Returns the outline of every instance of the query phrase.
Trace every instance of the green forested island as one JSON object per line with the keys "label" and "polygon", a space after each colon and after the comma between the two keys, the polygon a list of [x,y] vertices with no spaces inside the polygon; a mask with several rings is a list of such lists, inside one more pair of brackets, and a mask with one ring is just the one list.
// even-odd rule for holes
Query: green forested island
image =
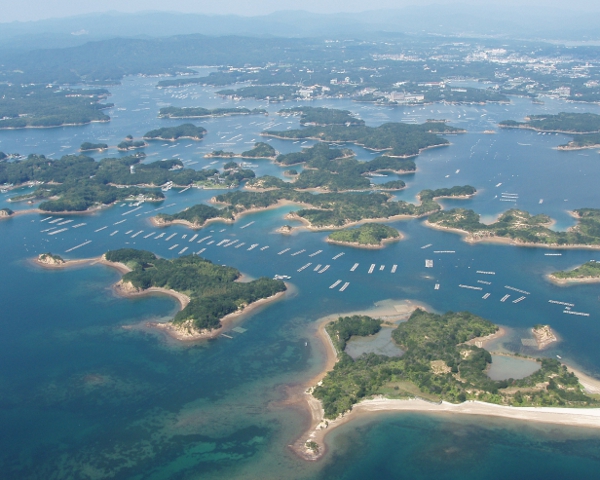
{"label": "green forested island", "polygon": [[103,89],[85,90],[62,89],[55,86],[48,88],[44,85],[18,85],[0,84],[0,129],[38,128],[79,125],[84,125],[93,122],[106,122],[110,120],[109,116],[102,112],[103,109],[110,108],[113,104],[104,104],[98,103],[109,95],[108,91]]}
{"label": "green forested island", "polygon": [[600,115],[589,113],[570,113],[562,112],[555,115],[530,115],[525,118],[525,122],[519,122],[511,120],[507,120],[500,122],[499,126],[503,128],[513,128],[530,129],[545,132],[554,132],[576,134],[585,134],[600,133]]}
{"label": "green forested island", "polygon": [[159,112],[159,118],[196,118],[217,117],[239,115],[268,114],[267,110],[261,109],[235,108],[224,108],[208,109],[200,107],[175,107],[171,106],[161,108]]}
{"label": "green forested island", "polygon": [[276,151],[270,144],[263,142],[256,142],[253,148],[240,154],[236,154],[233,152],[228,152],[221,150],[214,151],[206,155],[205,158],[257,158],[274,159],[278,156]]}
{"label": "green forested island", "polygon": [[0,218],[6,218],[12,216],[14,213],[14,211],[8,208],[4,208],[0,209]]}
{"label": "green forested island", "polygon": [[385,154],[394,157],[406,157],[417,156],[423,149],[447,145],[450,144],[448,140],[436,134],[443,133],[464,133],[464,130],[452,127],[440,122],[429,122],[422,124],[386,123],[377,127],[359,126],[311,126],[300,129],[280,131],[264,131],[262,135],[285,139],[312,139],[330,142],[348,142],[363,146],[369,149],[386,152]]}
{"label": "green forested island", "polygon": [[222,96],[242,99],[243,98],[254,98],[258,100],[263,100],[278,101],[291,100],[299,97],[298,87],[286,86],[268,85],[270,86],[255,86],[243,87],[235,90],[229,89],[218,91],[217,94]]}
{"label": "green forested island", "polygon": [[174,317],[173,323],[177,325],[188,324],[198,331],[215,329],[221,326],[220,320],[227,315],[241,310],[246,306],[258,300],[268,298],[287,289],[284,282],[263,277],[250,282],[237,282],[241,275],[239,271],[231,267],[221,266],[195,255],[188,255],[169,260],[157,258],[152,252],[132,249],[108,251],[105,255],[107,261],[125,263],[132,271],[124,275],[122,281],[140,290],[156,287],[175,290],[190,297],[190,303]]}
{"label": "green forested island", "polygon": [[134,140],[132,136],[128,135],[125,139],[116,146],[119,151],[127,151],[146,147],[149,145],[145,141],[141,140]]}
{"label": "green forested island", "polygon": [[206,133],[206,129],[189,123],[173,127],[166,127],[149,131],[142,137],[147,140],[161,140],[174,141],[180,138],[186,138],[198,141],[202,139]]}
{"label": "green forested island", "polygon": [[600,148],[600,134],[582,134],[574,137],[573,140],[564,145],[560,145],[556,148],[559,150],[577,150],[591,148]]}
{"label": "green forested island", "polygon": [[573,245],[600,246],[600,209],[583,208],[574,211],[573,215],[578,219],[578,224],[563,232],[552,231],[548,226],[552,223],[552,219],[546,215],[540,214],[533,216],[527,212],[514,209],[509,210],[501,215],[496,222],[487,225],[480,222],[480,216],[472,210],[458,209],[437,212],[429,217],[428,223],[434,226],[451,229],[456,229],[469,234],[469,239],[474,241],[494,237],[511,239],[517,243],[524,243],[546,245],[560,245],[564,246]]}
{"label": "green forested island", "polygon": [[208,78],[205,77],[184,77],[186,78],[171,79],[158,81],[157,88],[162,89],[160,88],[180,87],[197,84],[204,84]]}
{"label": "green forested island", "polygon": [[[219,172],[213,169],[205,170],[184,169],[181,161],[176,159],[149,163],[141,163],[145,158],[143,152],[119,158],[107,158],[97,161],[84,155],[67,155],[58,160],[51,160],[42,155],[31,155],[26,159],[0,163],[0,184],[5,183],[19,185],[34,181],[44,183],[30,193],[11,198],[11,201],[32,200],[47,200],[39,205],[40,209],[50,211],[83,211],[96,205],[106,205],[126,199],[136,198],[150,200],[160,200],[165,196],[155,188],[169,182],[183,186],[205,181]],[[125,185],[129,188],[117,188]]]}
{"label": "green forested island", "polygon": [[332,233],[327,237],[327,241],[338,243],[367,247],[383,247],[386,241],[399,240],[401,237],[399,232],[395,229],[388,226],[375,223],[368,223],[356,228],[349,228],[337,231]]}
{"label": "green forested island", "polygon": [[489,89],[485,89],[466,87],[455,88],[450,86],[443,89],[437,88],[432,88],[424,93],[424,102],[429,103],[443,101],[451,103],[464,104],[471,104],[473,103],[482,104],[490,102],[510,102],[509,98],[502,93]]}
{"label": "green forested island", "polygon": [[197,204],[175,214],[159,214],[154,218],[154,222],[158,225],[165,225],[179,221],[193,228],[201,228],[206,224],[207,220],[216,219],[220,219],[224,221],[229,221],[233,219],[233,214],[231,210],[227,208],[223,209],[219,209],[214,207],[203,204]]}
{"label": "green forested island", "polygon": [[282,109],[277,113],[281,115],[300,115],[300,124],[304,126],[306,125],[325,126],[335,125],[356,126],[361,126],[366,125],[364,121],[353,116],[350,111],[319,107],[300,106],[292,108]]}
{"label": "green forested island", "polygon": [[82,152],[89,151],[102,151],[108,149],[108,144],[104,143],[83,142],[80,147],[80,151]]}
{"label": "green forested island", "polygon": [[406,322],[400,323],[391,336],[403,352],[402,356],[391,357],[367,352],[354,360],[344,351],[346,343],[352,336],[372,335],[381,329],[381,321],[364,316],[342,317],[328,325],[326,329],[338,353],[338,362],[313,391],[313,395],[322,401],[326,419],[333,419],[352,409],[353,405],[376,394],[392,398],[420,397],[433,401],[463,402],[470,399],[503,405],[524,406],[597,406],[599,401],[585,395],[577,377],[554,359],[539,359],[540,369],[531,375],[519,380],[493,381],[485,373],[492,360],[489,351],[464,342],[495,333],[499,327],[490,322],[467,312],[435,314],[417,308]]}
{"label": "green forested island", "polygon": [[552,279],[563,280],[569,280],[576,281],[596,279],[600,279],[600,263],[593,260],[571,270],[553,272],[550,276]]}

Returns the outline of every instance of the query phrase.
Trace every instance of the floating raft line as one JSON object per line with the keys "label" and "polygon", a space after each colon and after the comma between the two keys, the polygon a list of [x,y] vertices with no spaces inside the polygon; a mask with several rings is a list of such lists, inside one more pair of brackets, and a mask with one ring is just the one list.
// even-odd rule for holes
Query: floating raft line
{"label": "floating raft line", "polygon": [[172,245],[170,248],[169,246],[169,250],[173,250],[174,248],[178,247],[178,244],[176,244]]}
{"label": "floating raft line", "polygon": [[441,254],[452,254],[457,253],[453,250],[437,250],[432,253]]}
{"label": "floating raft line", "polygon": [[194,241],[198,236],[198,234],[194,234],[190,239],[189,241],[190,243]]}
{"label": "floating raft line", "polygon": [[313,257],[321,253],[322,253],[323,250],[319,250],[309,255],[309,257]]}
{"label": "floating raft line", "polygon": [[188,251],[188,247],[184,247],[178,254],[183,254],[187,249]]}
{"label": "floating raft line", "polygon": [[337,281],[332,284],[329,288],[332,289],[338,286],[338,285],[343,281],[338,279]]}
{"label": "floating raft line", "polygon": [[257,247],[259,245],[257,242],[256,244],[252,244],[247,250],[248,251],[250,251]]}
{"label": "floating raft line", "polygon": [[327,265],[324,267],[319,271],[316,273],[321,274],[325,272],[325,271],[329,269],[330,265]]}
{"label": "floating raft line", "polygon": [[149,237],[154,235],[157,232],[152,232],[148,234],[143,237],[145,239],[149,238]]}
{"label": "floating raft line", "polygon": [[132,230],[128,230],[128,231],[124,233],[127,235],[128,235],[134,231]]}
{"label": "floating raft line", "polygon": [[240,243],[233,248],[237,249],[245,245],[245,242],[242,242]]}
{"label": "floating raft line", "polygon": [[395,273],[397,269],[397,266],[399,265],[394,264],[391,269],[391,273]]}
{"label": "floating raft line", "polygon": [[47,217],[41,220],[40,221],[40,222],[44,222],[50,219],[51,217],[52,219],[51,215],[50,217]]}
{"label": "floating raft line", "polygon": [[350,282],[345,282],[343,286],[341,287],[339,291],[342,292],[349,286]]}
{"label": "floating raft line", "polygon": [[520,297],[512,301],[514,302],[511,303],[515,303],[515,304],[520,302],[527,298],[528,297],[523,296],[521,297]]}
{"label": "floating raft line", "polygon": [[113,231],[110,235],[111,236],[113,236],[118,233],[118,230]]}
{"label": "floating raft line", "polygon": [[283,250],[279,252],[278,251],[278,255],[281,255],[285,253],[291,249],[289,248],[287,248]]}
{"label": "floating raft line", "polygon": [[490,293],[487,293],[481,298],[486,299],[490,296]]}
{"label": "floating raft line", "polygon": [[522,293],[526,295],[530,295],[530,292],[529,292],[509,286],[505,286],[505,288],[510,290],[515,291],[519,293]]}
{"label": "floating raft line", "polygon": [[579,312],[574,311],[570,310],[564,310],[563,313],[566,314],[572,315],[589,317],[590,315],[589,313]]}
{"label": "floating raft line", "polygon": [[371,265],[368,272],[370,274],[372,274],[375,268],[376,264],[371,264]]}
{"label": "floating raft line", "polygon": [[263,251],[271,247],[267,246],[264,246],[260,248],[260,251]]}
{"label": "floating raft line", "polygon": [[575,305],[573,304],[560,301],[553,300],[549,300],[548,303],[556,304],[569,307],[574,307]]}
{"label": "floating raft line", "polygon": [[128,220],[124,219],[120,221],[114,223],[113,225],[117,225],[123,223],[127,221]]}
{"label": "floating raft line", "polygon": [[500,302],[504,302],[511,296],[508,294],[504,295],[500,300]]}
{"label": "floating raft line", "polygon": [[96,233],[105,229],[109,227],[105,226],[103,227],[102,227],[98,229],[97,229],[93,232]]}
{"label": "floating raft line", "polygon": [[492,283],[492,282],[481,280],[477,280],[477,283],[479,283],[487,285],[491,285]]}
{"label": "floating raft line", "polygon": [[53,220],[52,220],[47,223],[52,224],[59,222],[65,218],[58,218]]}
{"label": "floating raft line", "polygon": [[71,220],[66,220],[59,223],[56,225],[60,226],[71,223],[73,222],[72,218]]}
{"label": "floating raft line", "polygon": [[123,213],[122,216],[124,216],[139,210],[143,207],[140,206],[138,207]]}
{"label": "floating raft line", "polygon": [[425,245],[419,248],[424,249],[431,247],[432,245],[433,244],[428,244],[426,245]]}
{"label": "floating raft line", "polygon": [[381,265],[379,269],[379,271],[383,271],[385,269],[385,265]]}
{"label": "floating raft line", "polygon": [[196,253],[199,255],[205,251],[206,249],[207,248],[203,248]]}
{"label": "floating raft line", "polygon": [[140,234],[143,233],[143,230],[141,230],[131,236],[131,238],[135,238],[136,237]]}
{"label": "floating raft line", "polygon": [[305,252],[306,250],[304,249],[302,249],[292,254],[291,255],[291,256],[295,256]]}
{"label": "floating raft line", "polygon": [[92,242],[93,241],[90,240],[86,241],[65,251],[65,253],[68,253],[84,246]]}
{"label": "floating raft line", "polygon": [[160,233],[157,237],[156,235],[155,239],[159,239],[165,236],[165,235],[164,231],[163,233]]}
{"label": "floating raft line", "polygon": [[55,235],[57,234],[68,230],[68,228],[62,228],[62,229],[51,231],[53,232],[48,233],[48,235]]}
{"label": "floating raft line", "polygon": [[178,234],[174,233],[172,234],[168,237],[164,240],[166,241],[169,241],[170,240]]}
{"label": "floating raft line", "polygon": [[434,290],[439,290],[440,286],[439,282],[438,284],[437,282],[434,286]]}
{"label": "floating raft line", "polygon": [[322,264],[317,264],[315,268],[314,267],[313,271],[318,271],[322,266]]}
{"label": "floating raft line", "polygon": [[222,332],[221,336],[231,339],[233,339],[233,337],[225,334],[223,333]]}
{"label": "floating raft line", "polygon": [[256,222],[252,221],[247,224],[241,227],[240,228],[240,229],[244,229],[250,226]]}
{"label": "floating raft line", "polygon": [[482,290],[482,287],[479,287],[467,285],[459,284],[459,287],[462,288],[474,290]]}
{"label": "floating raft line", "polygon": [[342,253],[340,253],[336,255],[333,258],[332,256],[332,260],[335,260],[339,258],[344,255],[343,251]]}
{"label": "floating raft line", "polygon": [[301,272],[307,268],[311,265],[313,264],[309,262],[309,263],[306,264],[298,269],[297,272]]}
{"label": "floating raft line", "polygon": [[204,237],[196,242],[199,244],[208,239],[212,237],[211,235]]}
{"label": "floating raft line", "polygon": [[548,256],[562,256],[562,253],[546,253],[543,255]]}
{"label": "floating raft line", "polygon": [[353,272],[354,272],[359,265],[359,263],[355,263],[351,268],[350,271]]}
{"label": "floating raft line", "polygon": [[478,274],[491,275],[495,275],[496,273],[497,272],[489,271],[485,271],[477,270],[476,273]]}

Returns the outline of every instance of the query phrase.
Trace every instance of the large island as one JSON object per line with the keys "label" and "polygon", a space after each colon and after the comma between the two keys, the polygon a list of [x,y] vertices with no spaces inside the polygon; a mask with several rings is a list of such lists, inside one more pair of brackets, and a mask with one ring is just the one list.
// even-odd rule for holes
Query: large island
{"label": "large island", "polygon": [[[293,445],[295,450],[306,459],[315,460],[324,453],[324,438],[327,432],[350,419],[355,411],[384,410],[443,411],[519,418],[576,425],[588,421],[593,426],[600,426],[597,410],[589,410],[592,418],[586,417],[585,408],[600,407],[600,401],[586,394],[576,375],[555,359],[547,358],[538,359],[538,370],[523,379],[492,380],[486,373],[493,359],[488,350],[475,346],[476,340],[497,334],[499,326],[468,312],[449,312],[440,316],[417,307],[407,320],[396,325],[391,335],[399,349],[396,357],[366,352],[354,359],[345,350],[352,337],[376,335],[384,324],[382,320],[365,315],[352,315],[341,317],[325,325],[327,348],[333,348],[337,359],[320,381],[310,387],[306,395],[313,417],[311,429]],[[534,408],[530,407],[560,407],[564,414],[559,422],[554,409]]]}

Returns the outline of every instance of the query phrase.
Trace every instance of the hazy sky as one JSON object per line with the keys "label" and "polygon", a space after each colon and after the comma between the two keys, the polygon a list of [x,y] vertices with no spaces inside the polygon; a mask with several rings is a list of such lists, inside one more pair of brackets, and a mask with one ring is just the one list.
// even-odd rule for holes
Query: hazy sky
{"label": "hazy sky", "polygon": [[599,0],[570,0],[566,3],[562,0],[419,0],[371,0],[367,2],[363,0],[211,0],[178,0],[174,2],[166,2],[162,0],[4,0],[0,13],[0,22],[24,21],[108,11],[134,12],[148,10],[164,10],[186,12],[219,14],[260,15],[283,10],[302,10],[325,13],[346,12],[356,12],[388,8],[397,8],[408,5],[467,3],[488,5],[492,4],[506,6],[539,5],[547,7],[552,6],[574,10],[600,10]]}

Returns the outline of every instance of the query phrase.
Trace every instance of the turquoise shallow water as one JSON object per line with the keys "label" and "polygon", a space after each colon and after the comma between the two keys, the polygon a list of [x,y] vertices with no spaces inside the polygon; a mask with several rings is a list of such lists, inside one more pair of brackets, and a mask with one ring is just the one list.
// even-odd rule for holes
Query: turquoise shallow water
{"label": "turquoise shallow water", "polygon": [[[406,238],[383,249],[366,251],[325,244],[326,233],[301,232],[288,237],[273,233],[293,206],[245,217],[232,225],[214,224],[196,233],[180,226],[157,230],[147,222],[159,204],[141,207],[117,206],[74,220],[86,226],[49,237],[47,215],[23,215],[0,223],[0,446],[0,467],[4,478],[366,478],[377,472],[377,478],[498,478],[508,472],[516,478],[596,477],[599,434],[562,428],[529,427],[505,421],[398,414],[372,416],[341,427],[332,435],[330,452],[321,462],[308,464],[296,458],[287,447],[306,428],[307,412],[283,405],[288,386],[304,383],[323,367],[323,349],[314,336],[315,321],[324,315],[362,310],[384,299],[413,299],[440,311],[466,309],[508,327],[511,333],[494,347],[539,356],[520,344],[535,323],[549,323],[563,339],[542,354],[561,357],[593,374],[600,374],[598,307],[600,285],[557,287],[544,280],[544,274],[600,257],[595,251],[564,250],[561,256],[545,256],[551,250],[483,244],[467,245],[455,234],[429,230],[421,220],[391,222]],[[519,193],[518,207],[553,215],[559,229],[573,224],[566,209],[600,205],[595,185],[600,169],[593,150],[581,155],[551,149],[566,138],[511,130],[492,135],[477,134],[503,118],[519,118],[530,112],[583,109],[576,105],[549,102],[541,107],[516,98],[512,105],[479,107],[429,106],[422,109],[394,109],[331,101],[315,103],[357,111],[371,124],[403,119],[448,118],[473,133],[451,137],[452,146],[425,152],[417,159],[418,173],[404,177],[409,187],[397,196],[411,201],[419,190],[470,183],[481,192],[469,201],[444,201],[445,206],[467,206],[492,217],[508,207],[494,197],[502,192]],[[236,322],[248,331],[188,347],[171,343],[157,334],[133,328],[149,320],[167,320],[178,307],[173,300],[159,295],[132,300],[115,297],[110,288],[120,275],[105,266],[78,267],[67,271],[41,270],[27,260],[47,250],[72,258],[91,257],[121,246],[144,248],[171,259],[187,246],[186,254],[206,247],[204,256],[253,276],[290,274],[295,288],[285,299]],[[171,97],[172,91],[154,89],[156,79],[132,78],[113,90],[113,122],[78,128],[0,132],[0,150],[45,153],[72,153],[83,140],[104,140],[112,144],[127,134],[140,135],[151,128],[170,123],[155,118],[160,103],[213,107],[230,104],[214,97],[211,89],[185,89],[188,98]],[[271,116],[198,121],[210,131],[203,143],[180,142],[174,147],[152,144],[149,161],[179,155],[199,168],[210,163],[200,155],[242,131],[243,139],[231,149],[245,150],[267,121],[294,127],[298,121]],[[161,211],[172,212],[208,199],[216,193],[190,190],[181,194],[170,191]],[[592,316],[585,318],[566,315],[548,299],[567,301]],[[260,160],[257,174],[281,174],[282,169]],[[241,249],[216,247],[223,238],[234,238],[247,245]],[[521,296],[506,285],[530,292],[522,303],[498,302],[507,293],[512,301]],[[272,140],[279,151],[296,151],[302,144]],[[345,292],[327,288],[337,280],[351,283]],[[312,270],[318,263],[331,266],[322,276]],[[459,284],[482,285],[483,291],[462,289]],[[479,276],[476,270],[495,271],[493,278]],[[93,242],[69,253],[63,252],[88,240]],[[361,159],[371,158],[370,152],[356,148]],[[435,260],[433,269],[425,269],[425,259]],[[297,270],[310,261],[313,265],[299,274]],[[476,283],[481,278],[492,281],[490,286]],[[260,102],[244,102],[244,107],[260,106]],[[373,274],[367,274],[370,264],[377,266]],[[286,106],[268,105],[271,112]],[[198,239],[213,236],[198,246]]]}

